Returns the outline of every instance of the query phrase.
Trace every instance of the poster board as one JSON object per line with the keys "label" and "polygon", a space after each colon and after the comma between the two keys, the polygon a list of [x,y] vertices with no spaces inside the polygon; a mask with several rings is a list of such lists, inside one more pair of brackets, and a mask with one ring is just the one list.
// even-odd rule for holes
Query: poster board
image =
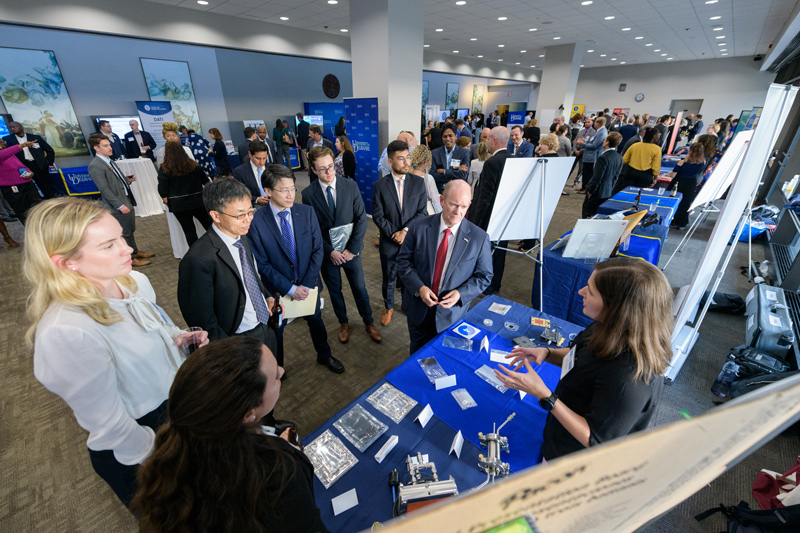
{"label": "poster board", "polygon": [[[506,160],[487,230],[492,241],[538,238],[546,232],[572,167],[575,157],[552,157],[550,158],[510,158]],[[544,179],[544,202],[541,197],[541,187]],[[519,208],[513,210],[520,197]],[[542,214],[544,225],[540,231]],[[540,213],[540,206],[544,206],[544,211]],[[532,180],[527,180],[533,171]]]}
{"label": "poster board", "polygon": [[690,210],[705,204],[710,201],[719,199],[735,178],[743,161],[743,156],[746,149],[753,136],[753,131],[743,131],[732,140],[730,145],[699,192],[697,194],[691,205]]}
{"label": "poster board", "polygon": [[[174,118],[170,101],[161,102],[137,101],[136,103],[141,129],[150,133],[158,148],[165,145],[163,134],[163,124],[166,122],[174,122]],[[126,131],[130,131],[129,127]]]}

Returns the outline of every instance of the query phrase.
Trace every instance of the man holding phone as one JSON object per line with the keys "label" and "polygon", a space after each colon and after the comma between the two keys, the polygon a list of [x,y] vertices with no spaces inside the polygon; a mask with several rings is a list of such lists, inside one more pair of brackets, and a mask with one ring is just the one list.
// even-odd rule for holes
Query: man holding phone
{"label": "man holding phone", "polygon": [[153,257],[155,253],[147,253],[139,251],[134,238],[135,224],[134,208],[136,203],[130,188],[130,183],[136,180],[134,175],[124,175],[120,169],[111,158],[113,154],[113,149],[107,137],[102,134],[92,134],[89,138],[89,147],[94,150],[96,157],[88,166],[89,175],[101,193],[101,201],[111,212],[122,228],[123,237],[133,250],[132,257],[132,266],[137,267],[149,265],[151,262],[145,259]]}
{"label": "man holding phone", "polygon": [[15,121],[8,124],[12,134],[2,138],[8,146],[27,144],[28,145],[15,155],[33,174],[33,180],[47,199],[55,197],[56,192],[50,181],[49,168],[54,162],[55,153],[52,147],[39,135],[26,133],[23,126]]}
{"label": "man holding phone", "polygon": [[0,192],[14,210],[21,223],[25,224],[27,213],[30,208],[41,201],[40,195],[32,181],[33,172],[20,162],[14,155],[33,145],[35,141],[28,141],[8,148],[4,140],[0,140]]}

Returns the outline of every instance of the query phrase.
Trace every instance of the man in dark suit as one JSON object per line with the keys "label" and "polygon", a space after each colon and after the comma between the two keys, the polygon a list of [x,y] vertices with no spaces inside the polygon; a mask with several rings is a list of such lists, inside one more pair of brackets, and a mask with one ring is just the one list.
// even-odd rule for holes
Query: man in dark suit
{"label": "man in dark suit", "polygon": [[246,186],[251,194],[251,199],[253,207],[259,208],[269,203],[269,198],[261,183],[261,177],[268,162],[269,154],[269,150],[267,146],[259,140],[255,140],[250,142],[247,161],[233,170],[233,178]]}
{"label": "man in dark suit", "polygon": [[[238,181],[221,179],[206,186],[203,192],[204,203],[214,223],[205,234],[194,243],[179,264],[178,301],[183,316],[187,324],[201,327],[208,332],[210,340],[222,339],[235,335],[244,335],[257,338],[278,356],[277,335],[268,325],[275,303],[274,299],[261,282],[247,236],[253,214],[249,191]],[[282,366],[282,357],[277,363]]]}
{"label": "man in dark suit", "polygon": [[[475,194],[475,200],[469,214],[469,220],[483,230],[487,230],[502,176],[506,160],[513,157],[506,147],[508,146],[509,132],[507,128],[501,126],[492,129],[486,144],[493,155],[485,162]],[[485,296],[499,292],[504,272],[506,250],[502,249],[508,247],[508,241],[500,241],[493,245],[492,260],[492,267],[493,275],[490,286],[484,292]],[[522,134],[519,129],[514,129],[518,134]]]}
{"label": "man in dark suit", "polygon": [[139,251],[134,238],[135,224],[134,208],[136,203],[128,184],[136,179],[133,175],[128,176],[124,175],[111,158],[113,150],[108,138],[102,134],[91,134],[89,140],[89,146],[97,154],[88,167],[88,173],[100,192],[102,204],[109,209],[122,228],[122,234],[127,243],[132,249],[132,266],[137,267],[149,265],[151,262],[145,259],[153,257],[155,253],[147,253]]}
{"label": "man in dark suit", "polygon": [[481,129],[478,142],[471,145],[470,150],[470,161],[478,159],[478,148],[480,143],[488,140],[489,135],[492,129],[488,126]]}
{"label": "man in dark suit", "polygon": [[702,115],[698,114],[695,121],[689,131],[688,142],[692,142],[696,135],[700,134],[700,135],[704,134],[704,123],[702,119]]}
{"label": "man in dark suit", "polygon": [[582,206],[582,218],[590,218],[596,214],[598,207],[613,195],[613,191],[623,165],[623,158],[616,150],[622,139],[622,135],[618,132],[610,132],[603,143],[604,152],[597,158],[591,180],[585,186],[587,193]]}
{"label": "man in dark suit", "polygon": [[[349,340],[350,329],[342,289],[342,271],[344,271],[349,283],[360,315],[367,331],[373,341],[380,343],[382,338],[374,324],[369,298],[366,288],[360,255],[367,226],[367,221],[364,203],[356,181],[344,178],[338,180],[335,175],[333,152],[325,147],[314,147],[308,154],[309,168],[318,176],[318,180],[302,191],[303,204],[311,206],[315,211],[322,235],[324,253],[321,271],[330,295],[332,306],[340,325],[338,335],[340,342],[345,343]],[[343,230],[346,225],[351,225],[349,239],[341,246],[334,246],[330,233],[332,229]]]}
{"label": "man in dark suit", "polygon": [[456,146],[456,131],[455,126],[451,123],[446,123],[443,127],[442,140],[445,145],[431,151],[432,159],[431,172],[441,193],[446,185],[451,180],[458,179],[466,181],[469,175],[470,155],[469,150]]}
{"label": "man in dark suit", "polygon": [[29,141],[35,142],[33,146],[26,147],[16,155],[21,162],[34,173],[33,180],[47,199],[55,197],[56,192],[52,185],[49,174],[49,167],[53,164],[55,155],[53,148],[39,135],[26,133],[22,125],[18,122],[11,122],[9,126],[13,134],[2,137],[7,146],[21,145]]}
{"label": "man in dark suit", "polygon": [[[117,135],[112,132],[112,128],[110,124],[107,120],[100,120],[98,123],[99,131],[95,134],[101,134],[107,137],[112,148],[111,160],[116,160],[121,159],[124,155],[124,153],[120,139]],[[93,150],[90,144],[90,151],[96,156],[94,149]]]}
{"label": "man in dark suit", "polygon": [[373,187],[372,213],[374,222],[379,229],[379,251],[382,275],[382,293],[384,301],[384,309],[381,316],[381,325],[388,325],[393,314],[395,283],[397,276],[396,258],[403,243],[410,223],[426,216],[427,194],[423,178],[412,174],[408,174],[410,161],[407,142],[395,140],[388,144],[387,154],[391,172],[376,181]]}
{"label": "man in dark suit", "polygon": [[468,125],[466,125],[464,119],[459,118],[455,122],[457,130],[457,138],[463,137],[467,137],[472,141],[472,133]]}
{"label": "man in dark suit", "polygon": [[[294,203],[296,190],[295,177],[291,170],[283,165],[273,164],[266,169],[262,176],[262,186],[269,192],[270,200],[268,206],[256,212],[248,235],[263,283],[271,293],[296,300],[304,300],[309,297],[310,290],[321,285],[319,275],[324,253],[321,232],[314,209],[306,205]],[[308,325],[317,356],[317,362],[335,373],[343,372],[344,368],[340,361],[333,357],[327,339],[327,332],[321,316],[320,300],[317,294],[314,314],[303,317]],[[282,353],[284,323],[278,331],[278,351]]]}
{"label": "man in dark suit", "polygon": [[514,125],[509,132],[510,140],[507,145],[507,150],[510,156],[521,158],[524,157],[533,157],[534,153],[534,146],[523,138],[523,128],[519,125]]}
{"label": "man in dark suit", "polygon": [[308,162],[308,152],[307,148],[308,144],[310,131],[309,130],[310,124],[304,120],[304,114],[301,112],[296,115],[298,120],[297,129],[297,137],[300,148],[301,162],[302,167],[300,170],[307,168]]}
{"label": "man in dark suit", "polygon": [[269,149],[268,157],[268,161],[267,165],[270,165],[278,161],[277,151],[273,140],[267,135],[267,128],[263,125],[259,125],[256,129],[257,139],[264,143]]}
{"label": "man in dark suit", "polygon": [[403,309],[406,314],[410,340],[410,354],[414,353],[442,331],[452,326],[465,316],[472,300],[488,286],[492,277],[490,244],[488,234],[464,218],[471,201],[471,190],[469,184],[461,180],[454,180],[446,186],[441,199],[443,209],[442,213],[423,218],[411,224],[397,259],[399,273],[404,285]]}
{"label": "man in dark suit", "polygon": [[129,124],[132,130],[124,135],[124,145],[126,157],[132,159],[140,157],[143,155],[155,162],[156,157],[153,151],[156,147],[156,143],[152,137],[148,132],[139,129],[138,121],[132,119]]}
{"label": "man in dark suit", "polygon": [[255,140],[257,140],[256,129],[248,125],[243,131],[244,136],[245,140],[237,146],[237,151],[242,165],[248,162],[250,156],[249,151],[250,143]]}
{"label": "man in dark suit", "polygon": [[[319,146],[328,148],[335,153],[335,148],[332,142],[322,136],[322,131],[319,125],[313,124],[309,126],[309,135],[307,144],[305,146],[308,153],[315,147]],[[317,176],[311,169],[309,164],[308,172],[309,178],[312,183],[317,180]]]}

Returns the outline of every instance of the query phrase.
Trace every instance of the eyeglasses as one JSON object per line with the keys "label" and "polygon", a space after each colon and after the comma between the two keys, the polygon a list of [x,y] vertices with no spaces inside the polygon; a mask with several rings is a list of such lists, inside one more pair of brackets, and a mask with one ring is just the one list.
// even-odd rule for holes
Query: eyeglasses
{"label": "eyeglasses", "polygon": [[252,208],[251,209],[241,214],[237,215],[231,215],[223,212],[219,212],[219,213],[239,221],[243,221],[248,218],[252,218],[254,216],[255,210],[256,209]]}
{"label": "eyeglasses", "polygon": [[334,165],[330,165],[330,166],[322,168],[316,168],[316,172],[319,174],[328,174],[333,173],[335,169]]}
{"label": "eyeglasses", "polygon": [[297,191],[297,187],[290,187],[292,188],[280,189],[273,189],[273,191],[283,194],[288,194],[293,193]]}

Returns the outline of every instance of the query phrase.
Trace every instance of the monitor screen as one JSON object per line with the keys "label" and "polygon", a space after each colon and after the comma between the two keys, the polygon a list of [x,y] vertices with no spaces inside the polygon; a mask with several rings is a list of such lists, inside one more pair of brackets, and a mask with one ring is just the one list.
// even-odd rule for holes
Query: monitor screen
{"label": "monitor screen", "polygon": [[0,137],[8,135],[10,135],[10,130],[5,116],[0,115]]}
{"label": "monitor screen", "polygon": [[458,108],[456,111],[456,118],[463,118],[469,114],[469,109],[467,108]]}
{"label": "monitor screen", "polygon": [[[321,126],[319,127],[324,127],[323,115],[305,115],[304,120],[310,124],[315,124]],[[299,123],[299,120],[295,115],[295,119],[296,127]]]}
{"label": "monitor screen", "polygon": [[92,116],[92,125],[94,128],[93,132],[99,131],[98,121],[105,120],[109,121],[113,133],[120,137],[124,137],[127,132],[132,131],[129,124],[130,120],[136,120],[139,124],[141,129],[142,121],[138,115],[128,115],[122,116],[104,115],[102,116]]}

